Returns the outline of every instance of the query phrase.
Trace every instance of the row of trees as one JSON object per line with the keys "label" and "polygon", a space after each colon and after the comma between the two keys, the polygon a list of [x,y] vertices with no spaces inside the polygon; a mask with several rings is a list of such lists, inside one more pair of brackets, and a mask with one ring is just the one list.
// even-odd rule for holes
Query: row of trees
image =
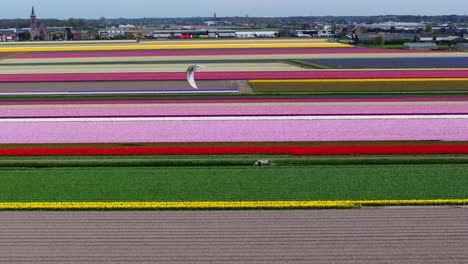
{"label": "row of trees", "polygon": [[[236,25],[244,24],[249,25],[258,25],[274,27],[301,27],[305,24],[317,22],[331,24],[346,24],[351,22],[362,23],[379,23],[389,21],[412,22],[419,22],[424,21],[436,23],[451,23],[464,24],[468,25],[468,16],[448,15],[450,16],[341,16],[337,17],[333,16],[315,17],[274,17],[270,18],[260,17],[232,17],[216,18],[220,20],[228,21]],[[95,28],[115,26],[122,24],[132,24],[138,26],[182,25],[201,25],[208,20],[214,20],[210,17],[172,18],[139,18],[135,19],[119,18],[109,19],[103,17],[96,19],[70,18],[66,20],[52,19],[39,19],[48,26],[69,27],[84,29],[85,28]],[[30,26],[30,19],[0,19],[0,28],[25,28]]]}
{"label": "row of trees", "polygon": [[[118,25],[118,23],[113,23],[105,18],[97,19],[96,20],[79,18],[70,18],[66,20],[52,19],[39,19],[39,22],[44,24],[50,27],[69,27],[79,29],[83,29],[99,27],[106,27],[114,25]],[[30,19],[0,19],[0,28],[29,28],[31,23]]]}

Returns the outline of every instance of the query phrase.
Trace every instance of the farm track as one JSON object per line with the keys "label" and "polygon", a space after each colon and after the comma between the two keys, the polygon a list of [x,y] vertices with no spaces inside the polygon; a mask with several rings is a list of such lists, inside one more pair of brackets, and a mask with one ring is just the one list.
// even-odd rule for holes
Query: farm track
{"label": "farm track", "polygon": [[173,263],[189,262],[194,263],[218,262],[223,263],[374,263],[466,263],[468,259],[466,248],[468,241],[468,209],[464,207],[396,207],[392,208],[373,208],[345,210],[215,211],[194,211],[70,212],[0,212],[0,263],[55,263],[59,262],[78,263],[152,263],[156,262]]}

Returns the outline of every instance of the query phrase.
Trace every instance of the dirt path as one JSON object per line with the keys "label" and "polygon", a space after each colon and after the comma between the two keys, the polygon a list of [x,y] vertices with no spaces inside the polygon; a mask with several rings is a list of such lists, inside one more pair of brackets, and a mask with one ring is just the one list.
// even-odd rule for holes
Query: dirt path
{"label": "dirt path", "polygon": [[[69,83],[59,82],[21,83],[0,83],[0,90],[3,92],[56,92],[91,91],[138,91],[143,90],[156,91],[186,90],[190,91],[193,90],[186,81],[126,81],[118,82],[105,81],[103,82],[71,82]],[[244,93],[253,93],[247,81],[198,81],[197,84],[203,89],[236,89],[240,90]]]}

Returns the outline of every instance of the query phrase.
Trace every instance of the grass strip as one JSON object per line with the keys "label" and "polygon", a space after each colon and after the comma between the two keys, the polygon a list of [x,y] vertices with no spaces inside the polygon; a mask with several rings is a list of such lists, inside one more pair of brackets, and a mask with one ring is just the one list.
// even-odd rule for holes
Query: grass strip
{"label": "grass strip", "polygon": [[0,203],[0,210],[175,210],[179,209],[190,210],[215,209],[220,210],[247,209],[328,209],[337,208],[344,209],[374,206],[419,206],[464,205],[468,205],[468,199],[435,199],[431,200],[384,200],[334,201],[238,201],[190,202],[36,202]]}
{"label": "grass strip", "polygon": [[468,199],[468,165],[458,164],[448,165],[389,165],[367,166],[360,165],[344,166],[289,166],[267,167],[174,167],[84,168],[22,169],[0,169],[0,180],[2,184],[0,195],[0,202],[123,202],[196,202],[227,201],[231,202],[248,201],[330,201],[361,200],[423,200],[446,199]]}
{"label": "grass strip", "polygon": [[391,45],[393,44],[383,45],[372,45],[362,44],[358,46],[360,47],[376,49],[396,49],[407,50],[405,46],[403,44],[399,44]]}
{"label": "grass strip", "polygon": [[249,81],[249,83],[256,93],[291,93],[295,92],[306,93],[328,93],[332,92],[345,94],[352,93],[363,93],[365,94],[386,92],[409,93],[420,92],[429,94],[436,92],[448,93],[455,92],[468,92],[468,80],[390,80],[386,81],[377,79],[373,80],[322,80],[308,81],[304,80],[290,81],[277,81],[259,80]]}
{"label": "grass strip", "polygon": [[355,165],[411,165],[434,164],[468,164],[468,156],[464,155],[454,156],[387,156],[381,157],[377,156],[365,157],[367,156],[353,157],[335,157],[331,156],[327,157],[309,157],[307,158],[279,157],[264,155],[257,157],[237,157],[234,155],[229,158],[220,158],[214,156],[175,158],[150,158],[142,159],[115,157],[110,159],[90,158],[83,156],[79,159],[54,158],[48,157],[42,159],[30,160],[32,159],[6,160],[0,159],[0,168],[68,168],[91,167],[201,167],[252,166],[258,159],[268,160],[272,163],[268,166],[332,166]]}
{"label": "grass strip", "polygon": [[[203,167],[210,166],[214,167],[233,166],[252,166],[256,160],[252,159],[192,159],[180,160],[182,159],[154,160],[131,160],[131,161],[120,159],[115,159],[113,160],[108,160],[104,161],[100,160],[81,160],[83,161],[75,160],[71,161],[63,160],[59,161],[55,160],[21,161],[4,161],[0,162],[0,168],[55,168],[102,167],[169,167],[173,166],[184,167]],[[468,163],[467,159],[466,163]]]}
{"label": "grass strip", "polygon": [[284,63],[302,68],[309,69],[328,69],[331,68],[323,65],[312,63],[307,62],[298,60],[285,60]]}

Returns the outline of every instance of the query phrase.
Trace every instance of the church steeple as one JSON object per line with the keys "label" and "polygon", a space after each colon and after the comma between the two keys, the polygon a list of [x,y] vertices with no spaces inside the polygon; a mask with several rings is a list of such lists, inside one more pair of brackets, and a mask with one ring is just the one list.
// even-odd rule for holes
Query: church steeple
{"label": "church steeple", "polygon": [[30,37],[31,41],[37,40],[36,39],[38,35],[37,26],[37,21],[34,6],[32,8],[30,20],[31,20],[30,29]]}

